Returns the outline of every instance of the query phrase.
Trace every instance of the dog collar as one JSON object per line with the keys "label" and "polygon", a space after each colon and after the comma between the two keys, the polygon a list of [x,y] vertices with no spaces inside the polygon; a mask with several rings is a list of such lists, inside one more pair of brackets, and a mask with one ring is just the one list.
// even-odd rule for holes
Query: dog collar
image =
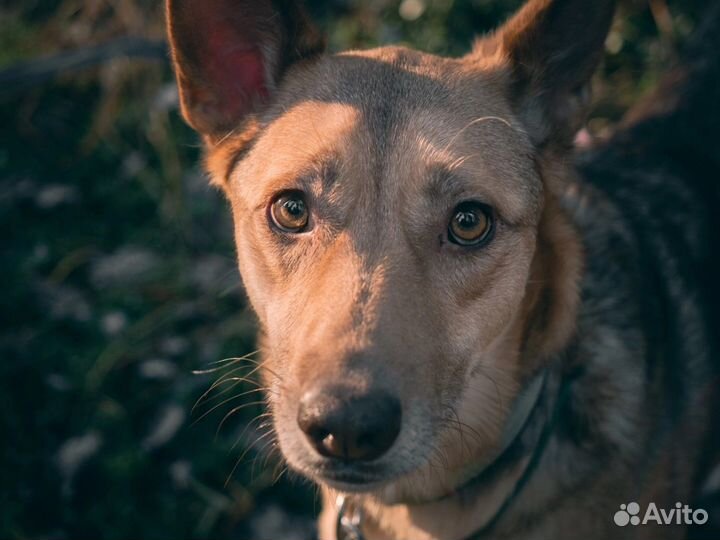
{"label": "dog collar", "polygon": [[470,469],[465,476],[466,480],[460,483],[453,493],[461,491],[481,475],[500,459],[516,441],[536,407],[545,384],[547,374],[547,370],[542,370],[527,384],[515,400],[504,427],[500,447],[489,460]]}
{"label": "dog collar", "polygon": [[[422,502],[419,504],[425,504],[438,501],[462,490],[471,484],[504,455],[517,439],[536,407],[547,378],[547,371],[543,370],[530,381],[516,399],[506,422],[502,438],[502,444],[491,460],[478,467],[473,468],[464,482],[450,494],[435,500]],[[354,501],[351,497],[341,494],[336,499],[337,516],[336,525],[336,540],[365,540],[362,531],[362,527],[364,516],[361,506]]]}

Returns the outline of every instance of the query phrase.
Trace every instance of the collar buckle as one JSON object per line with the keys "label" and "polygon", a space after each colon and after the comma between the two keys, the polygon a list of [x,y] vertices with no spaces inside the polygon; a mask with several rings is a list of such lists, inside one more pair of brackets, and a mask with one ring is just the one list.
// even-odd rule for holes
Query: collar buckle
{"label": "collar buckle", "polygon": [[353,504],[350,498],[344,495],[338,495],[336,502],[337,511],[336,534],[337,540],[366,540],[362,533],[361,528],[363,517],[362,509]]}

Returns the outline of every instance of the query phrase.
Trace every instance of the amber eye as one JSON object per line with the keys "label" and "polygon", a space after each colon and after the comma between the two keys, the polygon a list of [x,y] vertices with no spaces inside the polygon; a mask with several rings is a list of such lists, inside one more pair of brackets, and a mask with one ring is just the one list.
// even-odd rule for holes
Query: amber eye
{"label": "amber eye", "polygon": [[483,204],[475,201],[468,201],[462,203],[455,208],[448,229],[448,237],[451,242],[461,246],[477,246],[485,243],[489,240],[492,233],[493,227],[492,213],[490,208]]}
{"label": "amber eye", "polygon": [[307,227],[309,220],[309,213],[303,192],[298,191],[284,192],[274,200],[270,208],[270,215],[273,222],[279,229],[285,232],[296,233],[300,233]]}

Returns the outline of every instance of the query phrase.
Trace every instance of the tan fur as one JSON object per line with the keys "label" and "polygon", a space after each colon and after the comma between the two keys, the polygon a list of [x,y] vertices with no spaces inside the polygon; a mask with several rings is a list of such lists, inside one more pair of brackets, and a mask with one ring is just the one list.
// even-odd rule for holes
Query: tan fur
{"label": "tan fur", "polygon": [[[304,461],[309,452],[294,423],[298,397],[315,381],[339,379],[361,388],[380,384],[401,390],[404,402],[418,401],[417,418],[432,417],[458,388],[464,388],[463,397],[455,405],[461,428],[417,425],[412,431],[426,434],[420,439],[407,440],[397,453],[404,466],[412,464],[417,470],[384,487],[370,507],[377,522],[393,531],[392,539],[458,538],[479,526],[509,489],[510,482],[497,494],[478,499],[477,506],[461,509],[452,502],[415,510],[412,505],[384,510],[382,503],[431,498],[446,494],[463,479],[465,467],[495,452],[500,431],[520,384],[552,353],[564,346],[574,325],[581,257],[579,243],[548,188],[531,195],[514,178],[536,177],[538,189],[551,181],[562,186],[565,181],[556,170],[535,170],[533,163],[516,158],[529,143],[497,89],[490,86],[481,95],[462,97],[462,101],[478,100],[466,110],[488,112],[480,116],[426,112],[412,120],[390,160],[383,192],[376,191],[365,156],[373,137],[360,126],[361,111],[352,106],[312,102],[299,104],[282,113],[261,135],[226,189],[235,213],[239,262],[246,289],[265,331],[267,369],[282,376],[282,382],[269,378],[280,399],[271,398],[279,440],[290,465],[312,476],[312,464]],[[516,221],[501,252],[488,254],[467,277],[462,272],[412,276],[417,246],[408,245],[380,207],[398,208],[402,195],[410,193],[421,199],[428,169],[438,164],[467,174]],[[337,197],[337,215],[348,215],[359,224],[352,232],[322,230],[322,238],[280,251],[263,230],[265,201],[275,192],[301,185],[319,197]],[[224,183],[221,175],[243,145],[243,136],[230,136],[207,154],[217,182]],[[327,191],[317,173],[336,156],[344,156],[343,181]],[[391,52],[389,59],[379,50],[366,57],[392,63],[396,54],[420,56],[410,51]],[[419,75],[439,79],[446,76],[427,63]],[[410,219],[422,223],[424,208],[408,209]],[[432,288],[439,292],[424,302],[412,302]],[[363,354],[362,368],[353,367],[353,355]],[[468,379],[469,371],[482,363],[481,374]],[[477,348],[485,353],[476,359],[468,352]],[[418,450],[432,441],[439,449]],[[448,360],[460,357],[469,359],[456,365]],[[438,340],[437,329],[445,327],[444,338]],[[462,73],[462,62],[449,67]],[[283,343],[299,344],[285,350]],[[332,498],[326,504],[332,516]],[[354,313],[362,301],[362,314]]]}
{"label": "tan fur", "polygon": [[[482,490],[470,505],[451,495],[473,467],[490,459],[499,448],[501,434],[514,400],[527,380],[567,343],[574,328],[582,263],[581,243],[558,201],[573,179],[566,164],[566,122],[538,104],[534,91],[546,93],[541,74],[533,72],[525,83],[514,62],[522,59],[528,30],[552,2],[538,0],[495,37],[482,42],[464,59],[447,59],[395,47],[318,57],[290,65],[270,105],[257,105],[232,126],[183,99],[185,116],[206,135],[206,166],[214,182],[223,188],[232,204],[239,264],[247,293],[260,321],[270,404],[281,450],[292,468],[324,485],[325,508],[321,522],[321,540],[334,539],[334,490],[318,469],[319,460],[296,425],[298,402],[303,393],[319,382],[341,381],[359,391],[380,387],[396,393],[403,404],[403,428],[391,452],[379,459],[377,485],[359,496],[372,520],[366,533],[369,539],[455,540],[471,533],[491,518],[522,472],[525,461],[507,471],[502,480]],[[497,237],[484,249],[471,252],[437,239],[446,229],[451,208],[466,199],[479,199],[493,206],[499,215]],[[275,195],[289,189],[302,189],[310,198],[312,233],[281,239],[268,225],[268,206]],[[202,66],[186,66],[182,42],[171,25],[179,81]],[[553,98],[559,102],[577,81],[567,81]],[[516,100],[520,83],[527,89],[527,103]],[[274,36],[269,51],[281,51]],[[417,503],[441,497],[441,503]],[[204,88],[200,78],[192,86]],[[281,59],[271,65],[292,63]]]}

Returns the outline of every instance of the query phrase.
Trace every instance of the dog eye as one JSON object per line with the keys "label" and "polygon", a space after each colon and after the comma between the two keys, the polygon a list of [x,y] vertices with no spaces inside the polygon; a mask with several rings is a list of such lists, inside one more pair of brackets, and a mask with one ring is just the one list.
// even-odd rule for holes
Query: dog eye
{"label": "dog eye", "polygon": [[477,246],[487,243],[491,236],[493,229],[493,221],[491,209],[485,205],[475,201],[468,201],[462,203],[455,208],[453,215],[448,228],[448,239],[455,244],[466,247]]}
{"label": "dog eye", "polygon": [[273,201],[270,208],[270,215],[273,222],[276,227],[285,232],[294,233],[300,233],[307,227],[309,220],[309,213],[303,192],[297,191],[292,191],[281,194]]}

